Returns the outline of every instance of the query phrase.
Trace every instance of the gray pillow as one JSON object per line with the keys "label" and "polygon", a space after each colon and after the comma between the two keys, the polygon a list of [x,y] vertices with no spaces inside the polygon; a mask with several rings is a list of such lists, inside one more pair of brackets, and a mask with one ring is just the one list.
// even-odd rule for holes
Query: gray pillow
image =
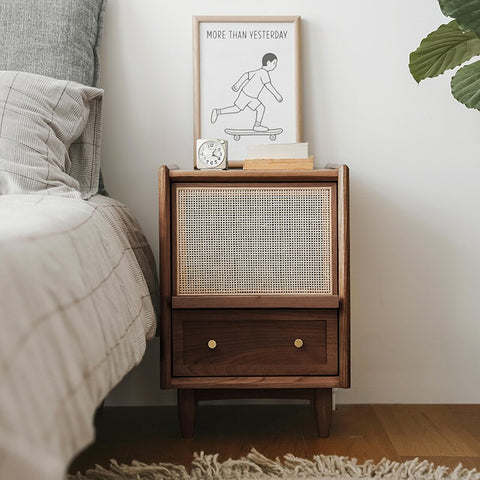
{"label": "gray pillow", "polygon": [[0,70],[0,194],[48,194],[87,199],[97,192],[100,163],[100,145],[102,121],[102,90],[77,83],[29,73]]}
{"label": "gray pillow", "polygon": [[103,14],[107,0],[0,0],[0,70],[14,70],[31,72],[56,78],[74,81],[86,85],[97,86],[99,73],[98,48],[101,35]]}
{"label": "gray pillow", "polygon": [[[35,73],[56,78],[74,81],[85,85],[98,86],[100,62],[99,64],[98,50],[102,32],[103,18],[107,0],[0,0],[0,70],[15,70]],[[100,171],[99,188],[100,193],[107,195]]]}

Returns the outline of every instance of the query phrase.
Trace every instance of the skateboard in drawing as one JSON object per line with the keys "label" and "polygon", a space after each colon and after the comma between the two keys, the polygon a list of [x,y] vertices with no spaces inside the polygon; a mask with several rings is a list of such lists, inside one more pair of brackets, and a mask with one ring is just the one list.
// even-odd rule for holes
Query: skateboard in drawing
{"label": "skateboard in drawing", "polygon": [[234,140],[239,141],[242,136],[269,136],[270,140],[275,141],[278,135],[279,135],[283,132],[282,128],[269,129],[264,131],[259,131],[251,129],[234,129],[226,128],[225,133],[233,136]]}

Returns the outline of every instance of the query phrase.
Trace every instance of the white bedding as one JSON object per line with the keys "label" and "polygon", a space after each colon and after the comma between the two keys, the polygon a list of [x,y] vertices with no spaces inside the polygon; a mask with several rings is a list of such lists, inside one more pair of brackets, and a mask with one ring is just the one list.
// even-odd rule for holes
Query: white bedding
{"label": "white bedding", "polygon": [[96,408],[115,384],[142,359],[146,340],[154,335],[156,322],[151,297],[155,287],[155,273],[150,249],[135,220],[119,202],[97,195],[89,201],[46,195],[2,195],[0,199],[0,479],[61,480],[69,461],[94,438],[93,415]]}

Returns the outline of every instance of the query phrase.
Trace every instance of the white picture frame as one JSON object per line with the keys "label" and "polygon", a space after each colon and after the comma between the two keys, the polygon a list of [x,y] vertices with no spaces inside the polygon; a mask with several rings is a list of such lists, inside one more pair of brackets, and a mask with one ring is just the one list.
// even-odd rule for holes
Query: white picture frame
{"label": "white picture frame", "polygon": [[247,145],[272,142],[281,143],[302,142],[301,60],[300,16],[193,16],[194,101],[194,147],[199,139],[226,139],[228,143],[229,168],[241,168],[246,157]]}

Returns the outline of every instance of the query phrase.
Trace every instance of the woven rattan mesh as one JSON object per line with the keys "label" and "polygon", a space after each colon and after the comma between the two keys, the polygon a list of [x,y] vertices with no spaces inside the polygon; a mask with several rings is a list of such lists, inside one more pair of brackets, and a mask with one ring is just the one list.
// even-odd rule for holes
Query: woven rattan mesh
{"label": "woven rattan mesh", "polygon": [[282,294],[332,294],[332,269],[331,188],[322,186],[308,187],[188,187],[177,188],[177,294],[183,295]]}

